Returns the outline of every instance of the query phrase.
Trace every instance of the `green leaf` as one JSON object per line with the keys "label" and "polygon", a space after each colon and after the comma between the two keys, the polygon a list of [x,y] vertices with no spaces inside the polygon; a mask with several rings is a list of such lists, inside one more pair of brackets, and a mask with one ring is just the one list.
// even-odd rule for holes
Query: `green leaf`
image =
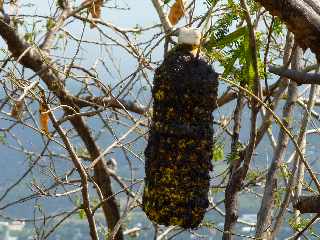
{"label": "green leaf", "polygon": [[5,144],[6,143],[5,134],[4,133],[0,133],[0,142],[1,144]]}
{"label": "green leaf", "polygon": [[246,178],[247,181],[254,181],[263,174],[261,171],[257,170],[252,170],[248,171]]}
{"label": "green leaf", "polygon": [[52,18],[49,18],[47,21],[46,27],[49,32],[53,27],[54,27],[56,23],[55,22]]}
{"label": "green leaf", "polygon": [[234,66],[237,59],[241,56],[241,52],[240,49],[236,49],[238,50],[235,50],[230,58],[223,64],[224,66],[224,71],[222,76],[225,77],[226,77],[233,71],[235,67]]}
{"label": "green leaf", "polygon": [[255,72],[253,64],[252,54],[252,50],[250,47],[249,37],[249,33],[247,29],[246,28],[246,33],[243,39],[241,49],[242,49],[242,53],[241,57],[240,62],[243,66],[242,69],[242,75],[241,79],[244,84],[245,84],[250,88],[252,88],[254,83],[255,76]]}
{"label": "green leaf", "polygon": [[233,161],[239,160],[240,157],[238,152],[237,151],[233,151],[231,152],[227,155],[226,159],[228,163],[235,162]]}
{"label": "green leaf", "polygon": [[251,60],[248,64],[247,77],[249,81],[249,86],[252,86],[254,82],[255,76],[255,71]]}
{"label": "green leaf", "polygon": [[[296,231],[300,231],[306,227],[310,221],[310,219],[309,218],[305,218],[302,216],[301,216],[299,221],[296,221],[298,220],[294,217],[291,217],[288,221],[289,225],[292,229]],[[312,233],[314,230],[311,228],[309,228],[308,231],[310,231]]]}
{"label": "green leaf", "polygon": [[168,4],[171,0],[164,0],[164,4]]}
{"label": "green leaf", "polygon": [[216,161],[220,161],[224,159],[224,147],[222,143],[218,143],[214,144],[212,151],[213,155],[213,160]]}
{"label": "green leaf", "polygon": [[247,29],[246,27],[242,27],[240,28],[239,28],[233,32],[232,32],[218,40],[214,39],[212,39],[211,47],[217,47],[221,49],[235,42],[245,35],[247,33]]}
{"label": "green leaf", "polygon": [[84,209],[80,209],[78,213],[79,213],[79,218],[82,220],[86,218],[86,215]]}
{"label": "green leaf", "polygon": [[273,27],[273,31],[276,35],[277,36],[283,35],[284,29],[285,29],[283,24],[281,20],[277,17],[276,17],[274,21]]}
{"label": "green leaf", "polygon": [[32,43],[34,40],[35,34],[32,32],[28,33],[25,33],[24,38],[25,41],[29,43]]}
{"label": "green leaf", "polygon": [[239,142],[237,142],[234,148],[226,157],[227,162],[230,163],[232,162],[240,159],[240,154],[239,156],[240,150],[241,152],[244,148],[243,144],[242,144]]}

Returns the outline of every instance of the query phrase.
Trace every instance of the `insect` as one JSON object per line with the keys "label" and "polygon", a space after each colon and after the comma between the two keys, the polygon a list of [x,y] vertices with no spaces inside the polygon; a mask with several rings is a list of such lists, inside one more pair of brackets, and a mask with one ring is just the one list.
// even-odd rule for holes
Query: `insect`
{"label": "insect", "polygon": [[210,177],[209,173],[212,169],[212,163],[213,129],[212,125],[213,119],[212,113],[216,105],[218,82],[218,76],[207,62],[193,51],[200,46],[200,32],[195,29],[181,29],[179,35],[179,44],[168,53],[160,67],[155,72],[152,93],[154,99],[153,108],[153,113],[147,146],[145,150],[145,186],[143,196],[143,209],[151,221],[164,225],[178,225],[184,228],[196,228],[201,222],[209,204],[208,195]]}

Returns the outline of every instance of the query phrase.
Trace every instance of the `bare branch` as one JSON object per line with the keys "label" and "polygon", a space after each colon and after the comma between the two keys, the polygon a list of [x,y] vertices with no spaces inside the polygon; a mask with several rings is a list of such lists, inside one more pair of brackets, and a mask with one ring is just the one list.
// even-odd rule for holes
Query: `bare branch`
{"label": "bare branch", "polygon": [[315,84],[320,85],[320,74],[318,73],[308,73],[297,70],[280,68],[281,67],[269,66],[269,70],[270,72],[280,76],[289,78],[296,82],[298,83],[296,84]]}
{"label": "bare branch", "polygon": [[159,16],[161,22],[163,26],[165,33],[168,34],[171,32],[172,32],[172,27],[168,19],[168,17],[164,12],[161,5],[162,5],[160,0],[152,0],[152,2]]}
{"label": "bare branch", "polygon": [[86,172],[72,145],[66,135],[64,131],[57,123],[57,121],[55,117],[51,111],[50,110],[49,114],[54,126],[57,130],[59,134],[66,146],[72,160],[81,178],[82,188],[81,190],[83,199],[83,208],[86,214],[90,230],[90,233],[92,240],[96,240],[100,239],[98,237],[96,225],[92,210],[90,206],[90,201],[88,185],[88,177]]}

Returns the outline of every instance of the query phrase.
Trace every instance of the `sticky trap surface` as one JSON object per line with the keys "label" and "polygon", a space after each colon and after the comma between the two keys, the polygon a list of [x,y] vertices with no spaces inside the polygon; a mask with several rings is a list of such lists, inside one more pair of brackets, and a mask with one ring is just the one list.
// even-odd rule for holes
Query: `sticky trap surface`
{"label": "sticky trap surface", "polygon": [[178,225],[184,228],[195,228],[201,223],[208,205],[209,173],[212,169],[212,146],[213,142],[212,113],[216,102],[218,82],[217,75],[209,64],[203,58],[196,58],[184,45],[180,45],[170,52],[162,64],[155,72],[152,94],[154,99],[152,121],[147,146],[145,150],[145,187],[143,195],[143,209],[150,220],[162,225]]}

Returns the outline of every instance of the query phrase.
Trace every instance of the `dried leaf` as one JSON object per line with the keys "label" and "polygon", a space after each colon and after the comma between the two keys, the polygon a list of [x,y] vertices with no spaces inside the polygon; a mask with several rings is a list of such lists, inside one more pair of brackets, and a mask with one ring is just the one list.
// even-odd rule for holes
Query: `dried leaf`
{"label": "dried leaf", "polygon": [[[100,18],[101,16],[101,10],[103,2],[103,0],[97,0],[95,1],[94,1],[89,9],[89,10],[91,14],[92,18]],[[95,23],[91,23],[90,27],[92,28],[96,27],[96,24]]]}
{"label": "dried leaf", "polygon": [[176,0],[176,1],[172,7],[171,7],[168,18],[169,18],[169,20],[172,25],[176,25],[181,18],[183,17],[185,13],[184,0]]}
{"label": "dried leaf", "polygon": [[92,20],[91,24],[90,22],[90,27],[91,29],[96,27],[96,24],[94,20]]}
{"label": "dried leaf", "polygon": [[48,109],[45,103],[41,101],[39,109],[40,115],[39,117],[40,125],[41,130],[45,132],[45,133],[49,135],[48,125],[49,123],[49,116]]}
{"label": "dried leaf", "polygon": [[21,120],[22,115],[23,111],[23,101],[16,101],[13,106],[11,112],[11,116],[18,120]]}
{"label": "dried leaf", "polygon": [[39,117],[40,125],[40,129],[45,132],[48,136],[50,136],[49,131],[49,118],[48,107],[46,103],[46,98],[44,92],[40,92],[40,96],[41,100],[39,108],[40,115]]}
{"label": "dried leaf", "polygon": [[90,12],[93,18],[100,18],[101,14],[101,9],[103,1],[104,0],[98,0],[93,2],[91,7],[90,8]]}

